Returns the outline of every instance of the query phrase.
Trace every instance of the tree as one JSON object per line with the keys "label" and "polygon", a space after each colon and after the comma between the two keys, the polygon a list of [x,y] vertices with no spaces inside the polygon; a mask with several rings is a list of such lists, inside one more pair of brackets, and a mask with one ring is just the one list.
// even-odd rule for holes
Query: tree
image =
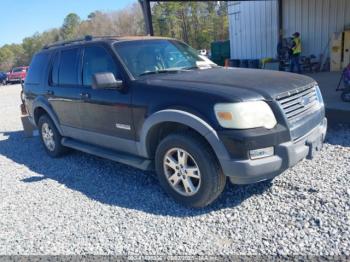
{"label": "tree", "polygon": [[13,64],[15,57],[15,55],[11,49],[9,45],[4,45],[0,50],[0,71],[9,71]]}
{"label": "tree", "polygon": [[42,48],[43,44],[43,40],[40,34],[37,33],[31,37],[26,37],[28,38],[23,39],[22,46],[24,52],[23,53],[23,61],[30,61],[32,56],[38,51]]}
{"label": "tree", "polygon": [[69,13],[65,18],[63,24],[61,28],[61,35],[63,40],[68,40],[74,38],[78,31],[81,21],[80,17],[77,14],[73,13]]}
{"label": "tree", "polygon": [[139,4],[135,3],[122,10],[107,13],[99,11],[95,11],[88,15],[87,20],[81,20],[77,14],[72,13],[67,15],[64,20],[62,27],[49,30],[41,33],[37,33],[32,36],[24,38],[21,44],[4,45],[3,47],[0,47],[0,71],[6,71],[16,66],[21,66],[29,64],[34,54],[47,44],[62,40],[68,40],[88,35],[144,35],[144,24],[142,12]]}
{"label": "tree", "polygon": [[228,39],[228,27],[227,6],[227,2],[223,1],[209,2],[157,2],[152,6],[154,29],[156,35],[166,36],[181,39],[197,49],[202,49],[210,47],[211,42],[218,40],[224,40]]}

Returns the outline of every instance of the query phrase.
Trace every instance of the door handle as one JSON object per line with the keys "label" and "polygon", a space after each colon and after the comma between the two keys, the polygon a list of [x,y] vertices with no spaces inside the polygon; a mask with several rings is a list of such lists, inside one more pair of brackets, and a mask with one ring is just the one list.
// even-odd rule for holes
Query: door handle
{"label": "door handle", "polygon": [[50,90],[47,90],[47,94],[50,95],[54,95],[54,91]]}
{"label": "door handle", "polygon": [[88,93],[80,93],[80,97],[83,99],[89,99],[90,98],[90,94]]}

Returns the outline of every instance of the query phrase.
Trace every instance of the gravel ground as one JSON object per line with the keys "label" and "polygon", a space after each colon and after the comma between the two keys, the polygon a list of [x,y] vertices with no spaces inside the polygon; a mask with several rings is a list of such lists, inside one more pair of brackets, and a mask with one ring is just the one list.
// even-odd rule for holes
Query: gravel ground
{"label": "gravel ground", "polygon": [[330,130],[324,150],[312,161],[303,161],[271,182],[265,182],[254,185],[242,186],[228,185],[221,198],[211,207],[199,210],[186,209],[178,205],[165,195],[153,175],[116,163],[78,152],[73,152],[63,158],[53,160],[45,154],[38,137],[24,139],[19,114],[19,86],[0,87],[0,254],[57,254],[163,255],[230,255],[235,254],[252,255],[256,254],[309,255],[350,255],[350,127],[339,126]]}

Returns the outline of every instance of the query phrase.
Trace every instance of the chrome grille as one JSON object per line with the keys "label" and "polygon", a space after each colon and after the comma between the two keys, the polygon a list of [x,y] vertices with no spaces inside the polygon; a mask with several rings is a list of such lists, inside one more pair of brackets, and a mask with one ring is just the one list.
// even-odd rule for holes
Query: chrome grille
{"label": "chrome grille", "polygon": [[280,106],[289,122],[294,122],[308,114],[312,112],[316,107],[319,104],[315,85],[311,85],[279,96],[278,95],[277,100]]}

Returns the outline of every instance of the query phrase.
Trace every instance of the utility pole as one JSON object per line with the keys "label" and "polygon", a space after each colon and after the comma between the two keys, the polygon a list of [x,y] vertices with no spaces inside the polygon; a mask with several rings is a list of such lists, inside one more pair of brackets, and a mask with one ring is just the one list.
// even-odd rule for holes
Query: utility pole
{"label": "utility pole", "polygon": [[154,34],[152,21],[152,17],[150,4],[150,0],[139,0],[140,5],[141,5],[144,18],[145,22],[145,30],[147,35],[153,36]]}

